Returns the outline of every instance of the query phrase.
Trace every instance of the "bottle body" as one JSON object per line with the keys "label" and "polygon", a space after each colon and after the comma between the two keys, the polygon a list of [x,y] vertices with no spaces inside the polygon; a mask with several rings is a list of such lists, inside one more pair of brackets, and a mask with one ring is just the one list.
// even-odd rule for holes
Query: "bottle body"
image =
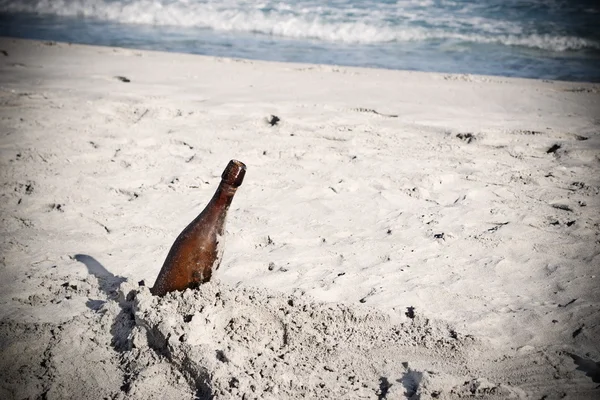
{"label": "bottle body", "polygon": [[228,210],[237,189],[242,182],[245,172],[245,165],[238,161],[232,160],[228,165],[222,176],[222,180],[211,200],[202,212],[182,231],[173,244],[151,291],[155,295],[162,296],[171,291],[180,291],[198,286],[210,280],[214,271],[219,267],[223,253],[225,223]]}

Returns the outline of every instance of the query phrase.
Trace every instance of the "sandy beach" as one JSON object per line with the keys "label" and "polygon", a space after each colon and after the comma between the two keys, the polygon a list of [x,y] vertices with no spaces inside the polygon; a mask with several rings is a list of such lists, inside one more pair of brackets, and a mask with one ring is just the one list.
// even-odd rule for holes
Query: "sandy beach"
{"label": "sandy beach", "polygon": [[[508,399],[600,399],[600,84],[267,62],[0,38],[0,175],[1,179],[0,336],[0,399]],[[149,293],[173,240],[210,200],[229,159],[242,160],[249,168],[228,215],[224,259],[213,280],[200,288],[158,298]]]}

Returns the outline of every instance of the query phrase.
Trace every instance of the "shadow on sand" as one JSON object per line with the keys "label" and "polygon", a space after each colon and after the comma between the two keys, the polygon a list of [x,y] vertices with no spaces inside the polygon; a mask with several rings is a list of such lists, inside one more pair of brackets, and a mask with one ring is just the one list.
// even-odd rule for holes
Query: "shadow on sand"
{"label": "shadow on sand", "polygon": [[107,296],[106,300],[96,299],[90,299],[86,302],[86,306],[95,311],[99,311],[105,305],[108,300],[113,300],[119,304],[121,310],[113,322],[111,327],[112,341],[113,348],[120,352],[126,351],[130,349],[130,344],[129,337],[135,324],[133,315],[130,304],[127,299],[119,298],[119,294],[118,290],[120,285],[128,279],[113,274],[93,257],[85,254],[76,254],[73,258],[85,265],[89,273],[97,278],[100,290]]}
{"label": "shadow on sand", "polygon": [[[119,286],[128,279],[112,274],[99,262],[91,256],[83,254],[76,254],[73,258],[87,267],[89,273],[97,278],[100,290],[106,295],[106,299],[88,300],[85,304],[91,309],[100,313],[110,299],[118,304],[121,309],[111,325],[112,345],[117,352],[124,353],[132,349],[131,335],[135,325],[134,311],[131,306],[136,295],[134,291],[120,295]],[[208,383],[209,377],[193,368],[190,370],[183,366],[182,373],[190,378],[190,384],[196,391],[196,399],[213,399],[212,389]],[[148,339],[150,346],[154,351],[172,362],[171,354],[164,347],[151,345],[152,339]],[[128,393],[134,376],[128,375],[125,380],[122,387],[123,392]],[[166,338],[161,341],[166,343]]]}
{"label": "shadow on sand", "polygon": [[[583,371],[586,375],[591,378],[594,383],[600,383],[600,362],[596,362],[590,359],[585,358],[571,353],[567,353],[573,360],[577,366],[577,370]],[[600,386],[597,387],[600,388]]]}

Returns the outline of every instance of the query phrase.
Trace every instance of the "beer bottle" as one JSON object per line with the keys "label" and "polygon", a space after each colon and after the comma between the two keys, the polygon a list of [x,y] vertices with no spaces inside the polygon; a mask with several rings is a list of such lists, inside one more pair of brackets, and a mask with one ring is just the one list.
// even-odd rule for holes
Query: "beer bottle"
{"label": "beer bottle", "polygon": [[220,265],[223,252],[223,240],[226,215],[237,189],[242,183],[246,169],[245,163],[235,160],[231,160],[223,172],[221,181],[214,195],[203,211],[182,231],[173,244],[151,291],[153,295],[162,296],[171,291],[182,291],[188,288],[193,288],[210,280],[213,273]]}

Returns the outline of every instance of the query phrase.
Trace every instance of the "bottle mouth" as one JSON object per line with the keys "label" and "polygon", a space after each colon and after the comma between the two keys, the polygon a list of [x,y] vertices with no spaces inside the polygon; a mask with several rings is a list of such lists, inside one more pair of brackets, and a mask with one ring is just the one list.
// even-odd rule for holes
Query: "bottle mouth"
{"label": "bottle mouth", "polygon": [[239,187],[242,183],[245,175],[246,169],[246,165],[238,160],[231,160],[223,172],[222,177],[222,181],[223,181],[234,187]]}

